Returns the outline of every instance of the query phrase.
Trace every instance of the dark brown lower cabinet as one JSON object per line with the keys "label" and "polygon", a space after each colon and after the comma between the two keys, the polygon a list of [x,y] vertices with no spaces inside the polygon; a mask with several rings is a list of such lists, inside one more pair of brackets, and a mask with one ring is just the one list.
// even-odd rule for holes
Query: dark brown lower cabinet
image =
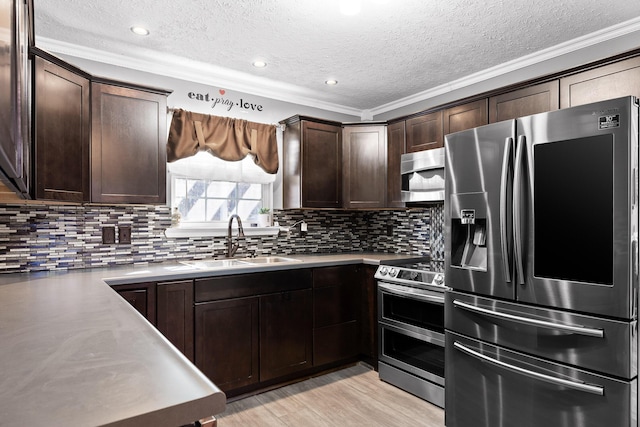
{"label": "dark brown lower cabinet", "polygon": [[313,349],[314,367],[337,362],[357,357],[359,350],[361,279],[357,266],[353,265],[317,268],[313,270]]}
{"label": "dark brown lower cabinet", "polygon": [[265,381],[303,370],[312,366],[312,351],[311,328],[312,321],[311,300],[311,289],[304,290],[288,291],[260,297],[260,380]]}
{"label": "dark brown lower cabinet", "polygon": [[157,306],[157,327],[159,331],[187,357],[190,361],[194,362],[194,311],[193,280],[158,283],[156,292]]}
{"label": "dark brown lower cabinet", "polygon": [[360,274],[363,282],[362,293],[360,301],[361,318],[360,333],[360,342],[359,340],[361,359],[377,368],[378,338],[377,307],[377,284],[374,275],[377,269],[376,265],[362,265],[360,268]]}
{"label": "dark brown lower cabinet", "polygon": [[195,328],[197,335],[195,346],[195,365],[224,392],[257,383],[260,379],[259,370],[260,366],[259,335],[259,297],[254,297],[242,298],[209,302],[196,304],[195,309]]}
{"label": "dark brown lower cabinet", "polygon": [[309,269],[299,269],[221,276],[166,282],[153,282],[112,286],[116,291],[139,311],[213,382],[230,397],[272,386],[280,381],[288,381],[343,364],[355,362],[359,357],[374,365],[376,356],[375,309],[375,266],[344,265]]}
{"label": "dark brown lower cabinet", "polygon": [[297,269],[258,273],[243,274],[196,279],[194,288],[195,308],[195,365],[230,397],[267,385],[274,384],[280,377],[293,378],[296,373],[312,367],[312,310],[311,271],[306,269]]}
{"label": "dark brown lower cabinet", "polygon": [[154,325],[156,325],[156,286],[155,282],[147,282],[143,283],[118,285],[113,286],[113,289],[128,302],[150,322]]}

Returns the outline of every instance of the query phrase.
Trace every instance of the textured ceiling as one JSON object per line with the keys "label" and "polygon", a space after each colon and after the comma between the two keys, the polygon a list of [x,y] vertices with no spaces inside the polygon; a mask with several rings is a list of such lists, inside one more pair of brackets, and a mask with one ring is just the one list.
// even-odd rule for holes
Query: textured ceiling
{"label": "textured ceiling", "polygon": [[[184,1],[146,0],[35,0],[36,43],[39,37],[135,59],[171,58],[176,67],[186,64],[210,64],[211,84],[216,84],[216,75],[224,76],[229,89],[235,80],[245,91],[250,84],[281,87],[283,92],[295,93],[328,103],[360,110],[372,109],[447,83],[480,71],[536,52],[640,16],[640,0],[490,0],[480,1],[458,0],[362,0],[362,12],[355,16],[343,16],[338,11],[338,0],[190,0]],[[136,36],[128,30],[133,25],[147,26],[152,33],[146,37]],[[257,58],[265,59],[269,66],[257,70],[250,63]],[[340,83],[332,88],[323,83],[330,77]]]}

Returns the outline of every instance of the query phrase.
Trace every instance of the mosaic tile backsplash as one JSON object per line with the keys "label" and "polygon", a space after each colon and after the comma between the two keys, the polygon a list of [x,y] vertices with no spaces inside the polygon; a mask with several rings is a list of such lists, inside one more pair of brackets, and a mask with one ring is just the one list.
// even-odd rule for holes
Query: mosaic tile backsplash
{"label": "mosaic tile backsplash", "polygon": [[[0,272],[15,272],[73,269],[194,259],[223,255],[226,249],[224,237],[211,237],[167,238],[163,231],[171,225],[170,210],[167,206],[22,205],[0,205]],[[443,205],[419,209],[380,211],[275,210],[274,218],[283,228],[303,219],[308,225],[308,233],[301,235],[299,225],[289,233],[280,231],[279,236],[247,237],[241,246],[237,256],[249,255],[252,251],[259,255],[281,254],[285,255],[323,253],[374,251],[394,253],[432,255],[432,268],[441,271],[444,245],[443,230]],[[102,228],[106,226],[132,226],[132,244],[102,244]]]}

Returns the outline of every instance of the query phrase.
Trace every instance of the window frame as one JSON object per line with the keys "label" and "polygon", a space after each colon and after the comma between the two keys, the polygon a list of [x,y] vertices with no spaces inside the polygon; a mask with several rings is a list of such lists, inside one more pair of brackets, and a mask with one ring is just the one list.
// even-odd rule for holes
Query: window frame
{"label": "window frame", "polygon": [[[165,237],[170,238],[207,237],[220,237],[227,236],[228,232],[228,220],[224,221],[181,221],[179,225],[170,227],[165,230]],[[250,217],[249,221],[243,220],[243,228],[245,236],[276,236],[280,230],[279,226],[261,227],[257,227],[255,217],[252,221]],[[169,178],[167,181],[168,190],[167,205],[172,213],[175,206],[175,178],[200,179],[177,174],[169,173]],[[270,206],[273,199],[273,183],[261,183],[263,198],[263,206]],[[234,229],[238,226],[234,221]]]}

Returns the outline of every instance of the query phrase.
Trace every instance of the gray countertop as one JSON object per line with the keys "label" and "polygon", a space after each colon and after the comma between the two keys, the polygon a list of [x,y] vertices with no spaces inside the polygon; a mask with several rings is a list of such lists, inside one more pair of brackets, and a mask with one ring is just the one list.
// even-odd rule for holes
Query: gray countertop
{"label": "gray countertop", "polygon": [[241,273],[355,263],[377,264],[381,261],[398,261],[416,258],[405,255],[357,253],[351,254],[293,256],[302,262],[263,265],[237,266],[213,270],[199,270],[177,263],[171,263],[63,272],[0,275],[0,425],[96,426],[101,425],[126,426],[152,425],[157,426],[180,426],[224,411],[226,399],[224,394],[137,312],[107,285],[153,281],[160,281]]}

